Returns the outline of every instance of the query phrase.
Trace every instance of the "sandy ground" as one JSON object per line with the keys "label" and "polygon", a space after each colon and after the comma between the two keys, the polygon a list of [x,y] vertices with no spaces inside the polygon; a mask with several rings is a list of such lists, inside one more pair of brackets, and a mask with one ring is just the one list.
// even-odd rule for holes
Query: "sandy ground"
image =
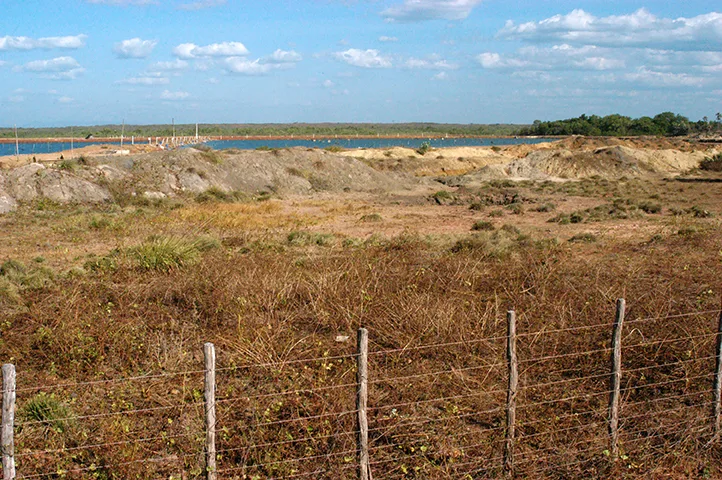
{"label": "sandy ground", "polygon": [[124,145],[122,148],[118,145],[91,145],[85,147],[51,153],[22,154],[18,156],[13,155],[5,156],[0,156],[0,168],[5,169],[15,168],[26,164],[35,162],[44,163],[54,163],[66,159],[77,158],[83,156],[93,157],[98,156],[103,156],[111,154],[136,154],[149,152],[159,150],[156,147],[147,145]]}

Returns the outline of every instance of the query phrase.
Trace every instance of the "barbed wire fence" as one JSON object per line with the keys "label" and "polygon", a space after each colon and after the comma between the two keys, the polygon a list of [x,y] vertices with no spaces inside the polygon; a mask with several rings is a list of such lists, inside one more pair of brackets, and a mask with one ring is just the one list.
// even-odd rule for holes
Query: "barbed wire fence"
{"label": "barbed wire fence", "polygon": [[[524,478],[601,477],[617,468],[649,470],[669,455],[716,444],[720,434],[722,407],[722,309],[625,320],[625,302],[619,299],[614,322],[524,332],[514,311],[507,312],[506,334],[389,348],[375,342],[372,333],[360,328],[355,351],[312,358],[289,359],[234,365],[216,365],[215,346],[205,343],[202,369],[47,385],[17,386],[15,366],[3,364],[2,454],[3,478],[114,478],[114,472],[131,472],[135,478],[247,478],[326,478],[341,479],[448,478],[469,479],[502,476]],[[83,406],[78,394],[101,398],[109,410],[71,414],[53,393],[78,408]],[[153,388],[171,379],[172,391],[159,395]],[[699,318],[705,327],[690,333],[685,325]],[[444,367],[425,372],[419,365],[430,360]],[[584,337],[583,348],[568,339]],[[14,419],[18,405],[25,414]],[[46,449],[34,448],[45,440]]]}

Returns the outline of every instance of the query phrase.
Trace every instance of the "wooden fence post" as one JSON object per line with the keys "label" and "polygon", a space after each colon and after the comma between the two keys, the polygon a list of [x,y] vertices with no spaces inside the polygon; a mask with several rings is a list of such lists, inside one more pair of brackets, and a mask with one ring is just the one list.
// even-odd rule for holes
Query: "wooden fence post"
{"label": "wooden fence post", "polygon": [[3,388],[2,411],[2,426],[1,431],[2,455],[3,479],[8,480],[13,480],[16,478],[14,454],[14,423],[16,392],[16,377],[15,366],[11,364],[4,364],[2,367],[2,382]]}
{"label": "wooden fence post", "polygon": [[610,440],[610,453],[612,461],[616,461],[618,457],[618,428],[621,376],[621,339],[623,323],[625,315],[625,300],[621,298],[617,300],[615,320],[613,327],[611,346],[611,376],[610,380],[609,415],[608,424]]}
{"label": "wooden fence post", "polygon": [[205,372],[204,387],[206,434],[206,466],[207,480],[216,480],[217,476],[216,453],[216,445],[215,441],[216,427],[215,389],[216,391],[215,370],[215,348],[213,343],[204,343],[204,362]]}
{"label": "wooden fence post", "polygon": [[720,433],[722,409],[722,326],[722,312],[720,312],[718,323],[718,327],[716,339],[716,364],[713,389],[714,393],[713,415],[714,423],[713,440],[715,440],[719,437]]}
{"label": "wooden fence post", "polygon": [[368,330],[364,328],[358,329],[357,344],[357,395],[356,402],[358,430],[357,444],[359,467],[359,480],[371,480],[368,438],[368,422],[367,413],[368,391]]}
{"label": "wooden fence post", "polygon": [[518,387],[518,366],[516,346],[516,318],[515,311],[511,310],[507,312],[507,354],[508,376],[508,385],[506,411],[506,435],[504,451],[504,471],[507,476],[513,476],[514,472],[514,463],[513,454],[515,434],[516,399]]}

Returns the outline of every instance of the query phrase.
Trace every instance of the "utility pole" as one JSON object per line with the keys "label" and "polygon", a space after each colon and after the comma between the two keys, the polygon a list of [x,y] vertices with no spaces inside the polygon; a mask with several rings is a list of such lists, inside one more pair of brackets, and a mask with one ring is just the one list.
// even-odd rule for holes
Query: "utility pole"
{"label": "utility pole", "polygon": [[19,146],[17,130],[17,126],[15,124],[14,126],[15,139],[16,149],[16,157],[20,156],[19,155]]}

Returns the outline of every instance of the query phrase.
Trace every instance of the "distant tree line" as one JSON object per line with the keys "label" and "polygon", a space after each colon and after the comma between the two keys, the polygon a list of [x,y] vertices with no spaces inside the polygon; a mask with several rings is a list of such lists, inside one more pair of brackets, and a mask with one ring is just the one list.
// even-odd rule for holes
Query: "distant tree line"
{"label": "distant tree line", "polygon": [[681,136],[698,133],[722,132],[722,114],[717,113],[715,119],[711,121],[706,117],[696,122],[692,122],[686,117],[670,112],[665,112],[652,117],[645,116],[636,118],[615,114],[602,117],[595,115],[588,116],[584,114],[576,118],[544,122],[537,119],[531,126],[521,128],[520,135],[551,136],[575,135],[598,136],[639,136],[643,135],[662,136]]}
{"label": "distant tree line", "polygon": [[[387,136],[438,136],[443,135],[466,136],[496,136],[517,135],[524,125],[512,124],[452,124],[430,123],[292,123],[288,124],[199,124],[199,134],[203,136],[310,136],[314,135],[348,137],[357,135],[372,136],[378,135]],[[83,138],[89,135],[97,137],[120,137],[122,129],[122,125],[101,125],[93,126],[46,128],[18,128],[19,138],[41,138],[68,137]],[[124,131],[125,137],[167,137],[173,135],[174,130],[176,136],[195,136],[195,124],[178,124],[174,126],[169,125],[125,125]],[[0,138],[13,138],[14,133],[12,128],[0,128]]]}

